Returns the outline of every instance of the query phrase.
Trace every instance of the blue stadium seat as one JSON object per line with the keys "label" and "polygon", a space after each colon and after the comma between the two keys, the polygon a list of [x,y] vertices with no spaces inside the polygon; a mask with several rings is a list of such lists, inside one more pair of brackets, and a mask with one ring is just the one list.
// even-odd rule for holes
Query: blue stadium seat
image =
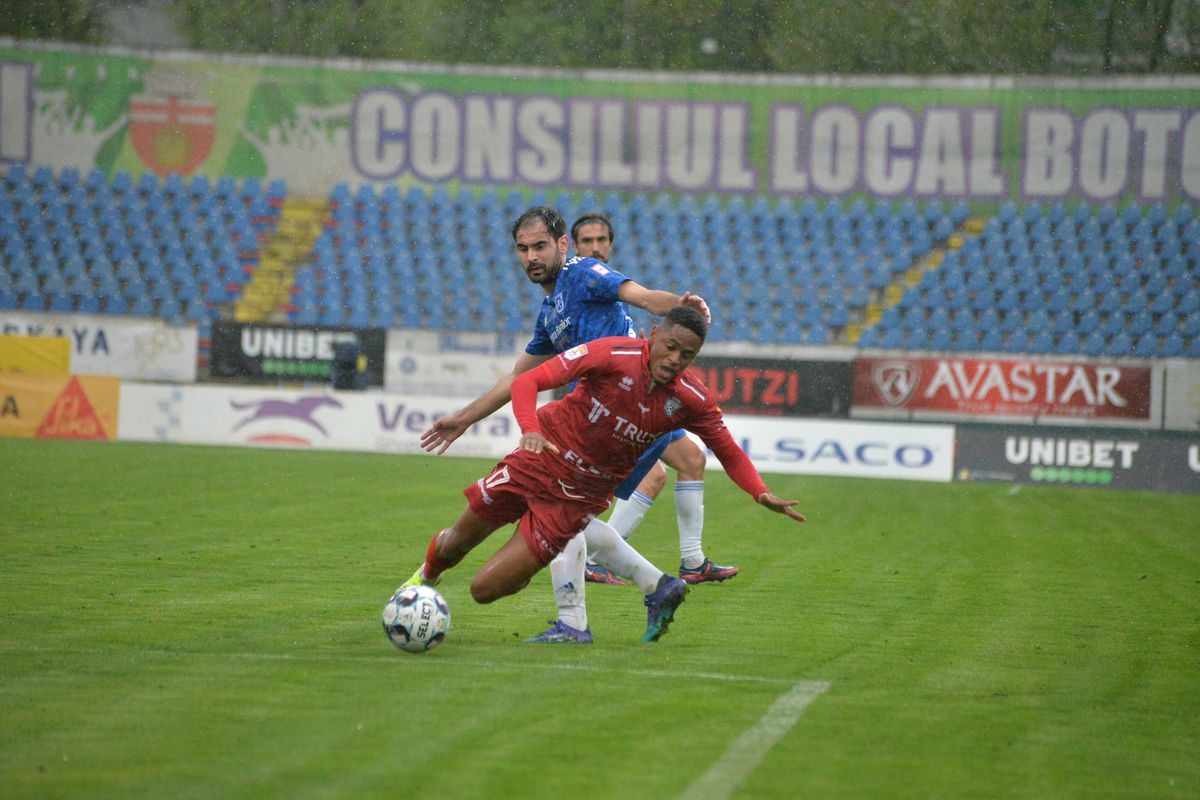
{"label": "blue stadium seat", "polygon": [[1082,353],[1089,356],[1099,356],[1105,354],[1107,347],[1107,339],[1103,333],[1099,330],[1095,330],[1087,335],[1082,344],[1081,349]]}
{"label": "blue stadium seat", "polygon": [[926,329],[922,328],[914,328],[906,331],[903,340],[903,346],[909,349],[929,349],[930,345],[930,340]]}
{"label": "blue stadium seat", "polygon": [[1127,331],[1121,331],[1113,336],[1109,341],[1107,351],[1109,355],[1121,357],[1122,356],[1128,356],[1133,354],[1133,342],[1132,338]]}
{"label": "blue stadium seat", "polygon": [[1116,311],[1101,317],[1100,331],[1107,336],[1113,336],[1127,329],[1126,315],[1120,311]]}
{"label": "blue stadium seat", "polygon": [[900,349],[904,347],[904,331],[899,328],[887,328],[882,333],[879,340],[879,346],[888,349]]}
{"label": "blue stadium seat", "polygon": [[1059,335],[1052,352],[1059,355],[1073,355],[1079,353],[1081,345],[1079,337],[1075,330],[1067,330]]}
{"label": "blue stadium seat", "polygon": [[180,303],[173,295],[161,300],[156,311],[156,316],[164,319],[173,320],[180,318],[182,315],[182,308]]}
{"label": "blue stadium seat", "polygon": [[1050,331],[1055,334],[1060,335],[1075,329],[1076,324],[1074,312],[1069,310],[1062,310],[1052,315],[1050,321]]}
{"label": "blue stadium seat", "polygon": [[1029,352],[1040,354],[1048,354],[1054,352],[1055,344],[1055,339],[1053,334],[1049,329],[1044,329],[1033,334],[1029,341]]}
{"label": "blue stadium seat", "polygon": [[1185,338],[1200,338],[1200,315],[1193,311],[1184,315],[1182,311],[1180,313],[1180,322],[1179,331]]}
{"label": "blue stadium seat", "polygon": [[127,310],[128,314],[136,316],[150,317],[154,315],[154,303],[152,299],[143,294],[132,299],[132,301]]}
{"label": "blue stadium seat", "polygon": [[873,347],[878,346],[879,341],[878,330],[876,327],[870,327],[863,330],[859,338],[854,344],[858,347]]}
{"label": "blue stadium seat", "polygon": [[1177,332],[1173,332],[1165,337],[1159,352],[1162,357],[1179,357],[1184,355],[1185,349],[1183,337]]}
{"label": "blue stadium seat", "polygon": [[1006,348],[1004,336],[998,329],[985,329],[982,334],[982,338],[979,345],[982,350],[989,352],[1004,352]]}
{"label": "blue stadium seat", "polygon": [[950,350],[954,341],[953,332],[947,327],[941,326],[933,329],[929,337],[928,344],[929,348],[935,350]]}
{"label": "blue stadium seat", "polygon": [[1160,314],[1158,319],[1153,326],[1153,330],[1156,335],[1163,336],[1167,336],[1175,332],[1179,326],[1179,319],[1172,309]]}
{"label": "blue stadium seat", "polygon": [[1136,337],[1132,349],[1132,355],[1139,357],[1154,357],[1158,352],[1158,344],[1157,337],[1152,333],[1145,333]]}
{"label": "blue stadium seat", "polygon": [[1102,315],[1109,315],[1120,312],[1124,306],[1124,301],[1119,291],[1115,288],[1106,292],[1098,298],[1096,309]]}
{"label": "blue stadium seat", "polygon": [[1153,320],[1149,309],[1143,306],[1140,310],[1136,311],[1130,321],[1128,330],[1131,336],[1135,338],[1139,337],[1151,331],[1153,324]]}
{"label": "blue stadium seat", "polygon": [[1034,334],[1050,330],[1050,317],[1044,309],[1039,309],[1032,312],[1027,318],[1025,322],[1025,329],[1029,332]]}

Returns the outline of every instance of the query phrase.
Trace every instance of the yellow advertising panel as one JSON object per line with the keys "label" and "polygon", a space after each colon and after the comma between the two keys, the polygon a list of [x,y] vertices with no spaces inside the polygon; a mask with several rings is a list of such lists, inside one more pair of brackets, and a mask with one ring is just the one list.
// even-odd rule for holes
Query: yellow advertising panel
{"label": "yellow advertising panel", "polygon": [[0,372],[0,436],[9,437],[90,440],[104,440],[115,439],[117,428],[120,379],[112,377],[90,376],[43,376]]}
{"label": "yellow advertising panel", "polygon": [[70,341],[63,337],[54,337],[3,335],[0,339],[0,373],[20,373],[32,375],[67,375],[70,371]]}

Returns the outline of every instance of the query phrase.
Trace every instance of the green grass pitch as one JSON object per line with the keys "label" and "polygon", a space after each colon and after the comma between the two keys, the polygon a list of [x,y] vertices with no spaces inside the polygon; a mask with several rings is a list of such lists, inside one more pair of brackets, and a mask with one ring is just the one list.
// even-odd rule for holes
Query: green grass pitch
{"label": "green grass pitch", "polygon": [[[694,587],[669,634],[654,646],[640,643],[646,614],[633,588],[588,585],[592,647],[541,647],[521,643],[555,615],[547,575],[516,597],[477,607],[466,592],[470,576],[508,533],[502,530],[442,582],[454,619],[446,644],[423,657],[395,651],[381,632],[380,611],[390,592],[418,565],[432,531],[451,522],[464,504],[460,489],[491,466],[475,459],[0,439],[0,798],[677,798],[1176,798],[1200,797],[1200,498],[1093,490],[766,476],[778,495],[798,498],[810,521],[801,526],[757,508],[720,473],[710,474],[706,492],[706,550],[744,571],[729,584]],[[631,541],[671,572],[679,565],[673,506],[668,491]],[[795,686],[829,686],[782,723],[770,712]]]}

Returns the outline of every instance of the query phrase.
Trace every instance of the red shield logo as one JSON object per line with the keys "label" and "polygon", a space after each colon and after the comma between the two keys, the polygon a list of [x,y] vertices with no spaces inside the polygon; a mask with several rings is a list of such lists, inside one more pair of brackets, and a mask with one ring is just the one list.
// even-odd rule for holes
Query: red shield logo
{"label": "red shield logo", "polygon": [[903,361],[881,362],[873,367],[872,376],[875,389],[888,405],[895,407],[904,405],[912,395],[920,377],[919,367],[911,362]]}
{"label": "red shield logo", "polygon": [[159,176],[171,173],[190,174],[199,166],[211,151],[215,134],[216,107],[211,104],[199,103],[172,95],[165,97],[138,96],[131,99],[129,118],[130,135],[135,150],[146,165]]}

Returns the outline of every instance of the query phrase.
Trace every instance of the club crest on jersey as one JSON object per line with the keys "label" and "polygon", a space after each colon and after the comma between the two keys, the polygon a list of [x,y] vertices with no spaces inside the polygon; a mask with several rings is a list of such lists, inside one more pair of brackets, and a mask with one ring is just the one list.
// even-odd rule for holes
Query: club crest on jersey
{"label": "club crest on jersey", "polygon": [[680,410],[682,406],[682,402],[673,396],[666,399],[664,403],[664,412],[668,417],[673,416],[676,412]]}
{"label": "club crest on jersey", "polygon": [[633,379],[629,376],[625,376],[621,378],[619,385],[622,390],[627,391],[632,391],[634,383]]}
{"label": "club crest on jersey", "polygon": [[561,314],[563,313],[565,306],[565,297],[561,294],[555,295],[554,302],[556,313]]}
{"label": "club crest on jersey", "polygon": [[588,348],[586,344],[582,344],[572,348],[564,352],[561,356],[567,361],[572,361],[582,357],[588,353]]}

